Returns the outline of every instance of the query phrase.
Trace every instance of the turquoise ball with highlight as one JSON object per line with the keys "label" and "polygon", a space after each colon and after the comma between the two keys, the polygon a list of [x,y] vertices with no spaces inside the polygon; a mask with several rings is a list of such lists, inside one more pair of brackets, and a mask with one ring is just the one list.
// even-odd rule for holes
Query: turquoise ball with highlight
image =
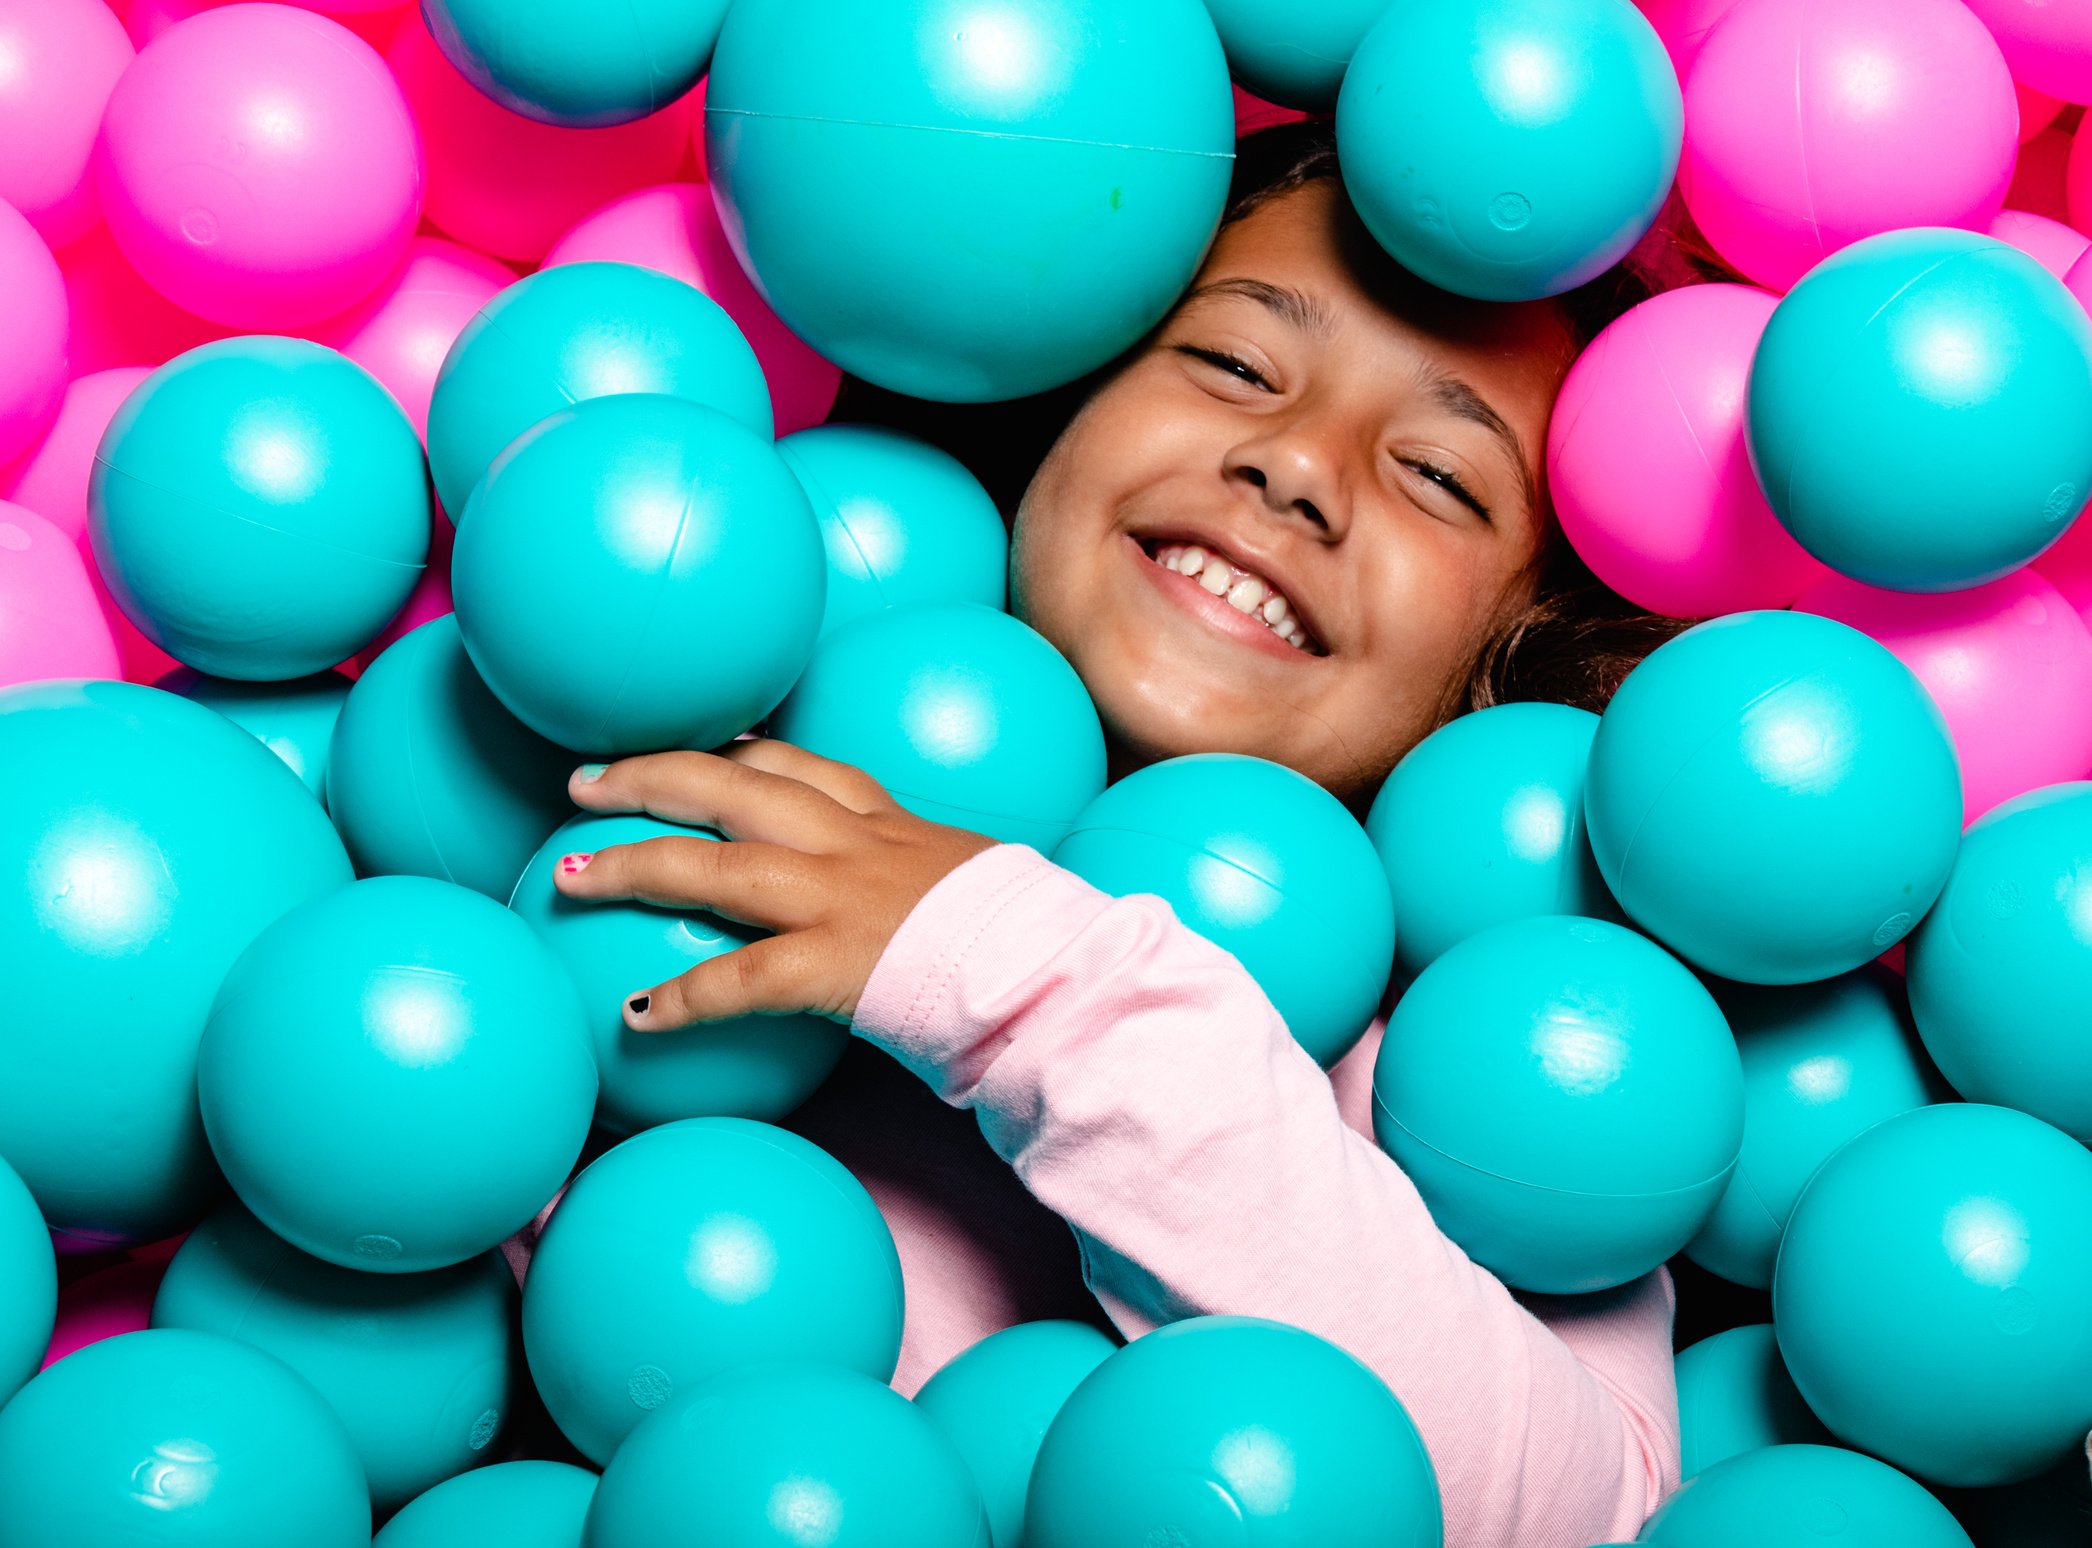
{"label": "turquoise ball with highlight", "polygon": [[467,1472],[438,1485],[409,1503],[378,1533],[371,1548],[458,1548],[462,1545],[501,1545],[505,1548],[583,1548],[584,1522],[598,1483],[598,1474],[566,1463],[528,1460],[501,1463]]}
{"label": "turquoise ball with highlight", "polygon": [[1828,1539],[1843,1548],[1972,1548],[1969,1537],[1945,1506],[1918,1483],[1885,1462],[1830,1445],[1787,1444],[1745,1452],[1700,1472],[1669,1498],[1645,1524],[1636,1542],[1668,1548],[1809,1548]]}
{"label": "turquoise ball with highlight", "polygon": [[511,111],[542,122],[569,128],[599,128],[633,121],[668,107],[696,86],[706,70],[728,0],[625,0],[611,8],[567,0],[424,0],[421,14],[447,60],[482,93]]}

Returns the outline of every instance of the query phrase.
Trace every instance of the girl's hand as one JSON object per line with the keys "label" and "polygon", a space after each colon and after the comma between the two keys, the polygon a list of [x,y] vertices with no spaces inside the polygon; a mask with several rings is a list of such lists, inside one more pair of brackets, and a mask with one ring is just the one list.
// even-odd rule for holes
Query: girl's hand
{"label": "girl's hand", "polygon": [[715,829],[733,842],[667,836],[564,857],[554,869],[558,891],[581,900],[635,900],[671,908],[702,909],[775,932],[650,988],[635,986],[624,1007],[624,1023],[638,1031],[665,1031],[695,1022],[760,1013],[814,1012],[848,1024],[885,945],[920,899],[958,864],[998,842],[978,833],[926,821],[904,810],[868,773],[780,741],[754,738],[728,744],[718,752],[671,751],[585,767],[570,777],[569,794],[585,810],[607,813],[645,812],[665,821]]}

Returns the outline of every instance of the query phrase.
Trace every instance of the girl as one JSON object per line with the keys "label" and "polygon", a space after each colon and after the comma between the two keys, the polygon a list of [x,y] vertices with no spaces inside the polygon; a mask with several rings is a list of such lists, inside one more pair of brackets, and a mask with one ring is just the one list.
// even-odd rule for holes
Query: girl
{"label": "girl", "polygon": [[[749,739],[713,753],[666,753],[578,771],[570,788],[579,806],[714,826],[738,842],[662,839],[567,858],[558,885],[571,896],[710,908],[778,933],[662,985],[632,987],[627,1024],[651,1032],[753,1011],[814,1010],[849,1023],[859,1039],[838,1075],[789,1121],[862,1177],[888,1217],[902,1254],[909,1313],[896,1386],[906,1394],[977,1338],[1022,1319],[1095,1315],[1083,1286],[1126,1338],[1188,1315],[1231,1312],[1287,1320],[1340,1344],[1375,1369],[1408,1408],[1434,1460],[1454,1547],[1570,1548],[1633,1534],[1679,1477],[1670,1277],[1663,1269],[1613,1293],[1569,1299],[1513,1294],[1437,1230],[1409,1179],[1370,1139],[1369,1084],[1384,1017],[1331,1073],[1317,1068],[1237,961],[1181,925],[1160,898],[1110,898],[1027,848],[914,818],[863,772],[773,740]],[[1576,350],[1636,292],[1624,273],[1568,298],[1517,305],[1470,303],[1424,287],[1382,255],[1350,210],[1327,129],[1304,125],[1246,141],[1227,219],[1192,289],[1153,334],[1094,381],[1023,492],[1011,541],[1012,610],[1062,650],[1086,683],[1107,729],[1113,778],[1166,757],[1211,749],[1257,754],[1307,773],[1361,813],[1396,760],[1450,715],[1505,695],[1599,705],[1635,659],[1677,626],[1634,614],[1577,569],[1546,506],[1543,455],[1549,411]]]}

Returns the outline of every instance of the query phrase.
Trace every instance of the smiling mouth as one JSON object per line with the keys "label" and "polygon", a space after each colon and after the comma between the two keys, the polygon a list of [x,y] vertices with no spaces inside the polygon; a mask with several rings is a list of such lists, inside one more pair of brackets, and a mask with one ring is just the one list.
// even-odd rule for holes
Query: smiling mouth
{"label": "smiling mouth", "polygon": [[1290,601],[1258,575],[1197,544],[1170,538],[1132,539],[1161,589],[1188,611],[1196,613],[1221,632],[1274,656],[1297,661],[1327,657],[1328,649],[1307,631],[1292,611]]}

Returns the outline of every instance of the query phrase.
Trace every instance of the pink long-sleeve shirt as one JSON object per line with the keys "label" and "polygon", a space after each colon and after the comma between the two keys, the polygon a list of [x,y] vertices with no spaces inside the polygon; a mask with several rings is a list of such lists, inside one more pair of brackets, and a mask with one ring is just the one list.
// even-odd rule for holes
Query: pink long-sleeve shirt
{"label": "pink long-sleeve shirt", "polygon": [[901,1253],[908,1309],[896,1387],[911,1395],[936,1368],[983,1336],[1021,1320],[1103,1313],[1126,1338],[1187,1316],[1227,1312],[1285,1320],[1340,1344],[1376,1371],[1404,1403],[1431,1454],[1443,1496],[1448,1548],[1571,1548],[1630,1537],[1679,1480],[1679,1440],[1671,1350],[1674,1289],[1663,1269],[1610,1293],[1572,1298],[1513,1294],[1437,1230],[1412,1182],[1370,1139],[1370,1076],[1383,1022],[1327,1074],[1301,1049],[1247,971],[1149,895],[1113,899],[1024,845],[1003,844],[977,854],[941,881],[910,914],[879,960],[852,1025],[863,1045],[786,1125],[826,1148],[860,1177],[886,1214]]}

